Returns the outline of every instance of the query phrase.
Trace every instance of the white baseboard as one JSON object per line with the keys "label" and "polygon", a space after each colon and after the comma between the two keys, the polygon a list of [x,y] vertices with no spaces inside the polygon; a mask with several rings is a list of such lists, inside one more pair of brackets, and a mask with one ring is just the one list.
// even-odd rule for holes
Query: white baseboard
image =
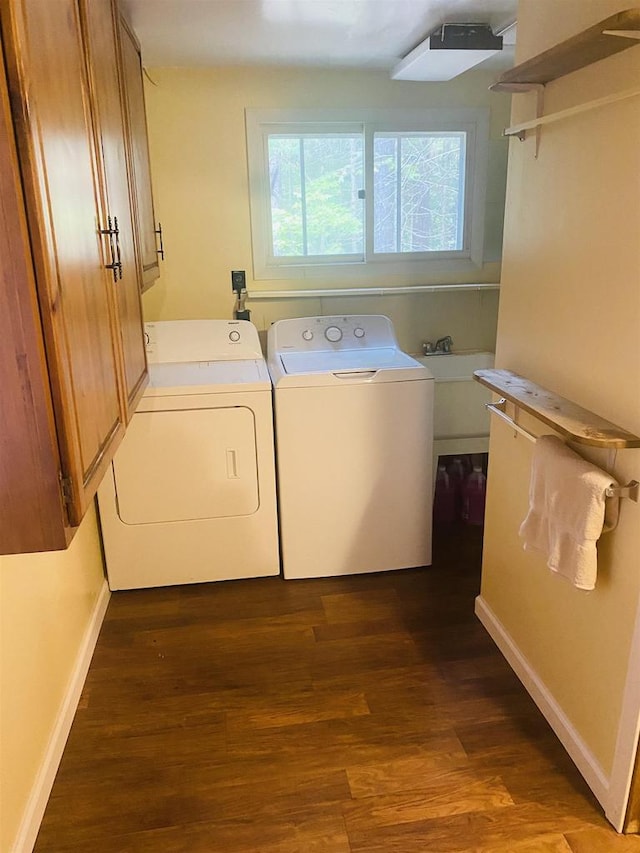
{"label": "white baseboard", "polygon": [[106,580],[99,594],[76,659],[42,762],[27,802],[16,838],[11,848],[11,853],[30,853],[33,849],[64,749],[69,734],[110,597],[110,592]]}
{"label": "white baseboard", "polygon": [[537,674],[528,660],[520,651],[511,637],[482,597],[478,596],[476,600],[475,613],[494,641],[558,737],[603,808],[608,807],[610,782],[599,763],[571,723],[547,687]]}
{"label": "white baseboard", "polygon": [[[639,748],[640,730],[640,601],[637,606],[622,707],[611,776],[608,807],[605,811],[607,817],[619,832],[623,830],[635,766]],[[632,816],[637,819],[637,814]]]}

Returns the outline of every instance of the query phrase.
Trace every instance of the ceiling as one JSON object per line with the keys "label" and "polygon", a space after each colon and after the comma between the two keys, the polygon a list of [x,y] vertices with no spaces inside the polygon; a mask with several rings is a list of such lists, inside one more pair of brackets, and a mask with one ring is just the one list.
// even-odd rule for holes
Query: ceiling
{"label": "ceiling", "polygon": [[[517,0],[121,0],[124,10],[142,44],[143,61],[146,66],[265,65],[392,69],[400,60],[443,23],[488,23],[496,34],[515,21]],[[497,63],[495,58],[488,60],[492,68],[505,67],[512,63],[513,48],[506,48]]]}

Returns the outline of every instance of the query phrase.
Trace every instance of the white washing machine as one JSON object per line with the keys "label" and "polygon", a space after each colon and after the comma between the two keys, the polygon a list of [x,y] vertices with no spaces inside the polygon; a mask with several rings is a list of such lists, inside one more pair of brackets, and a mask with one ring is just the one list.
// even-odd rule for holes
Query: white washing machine
{"label": "white washing machine", "polygon": [[248,321],[204,320],[180,320],[145,324],[150,381],[98,493],[98,500],[109,585],[114,590],[234,579],[280,574],[273,432],[272,387],[255,327]]}
{"label": "white washing machine", "polygon": [[268,337],[268,364],[274,386],[281,552],[284,578],[320,577],[392,570],[431,564],[433,401],[434,380],[429,370],[399,349],[390,319],[376,314],[286,319],[272,324]]}

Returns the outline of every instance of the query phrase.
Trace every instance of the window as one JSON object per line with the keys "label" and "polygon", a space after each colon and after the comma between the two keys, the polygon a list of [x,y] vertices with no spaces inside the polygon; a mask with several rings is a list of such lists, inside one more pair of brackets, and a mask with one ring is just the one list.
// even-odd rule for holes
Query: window
{"label": "window", "polygon": [[401,253],[461,251],[463,247],[465,150],[466,137],[464,133],[449,134],[407,133],[375,133],[374,138],[374,253]]}
{"label": "window", "polygon": [[363,142],[361,133],[291,134],[269,133],[267,137],[268,147],[271,233],[270,238],[273,257],[295,259],[321,257],[363,256],[364,248],[364,230],[363,203],[360,197],[364,184],[363,165],[364,161]]}
{"label": "window", "polygon": [[247,132],[255,278],[303,277],[316,267],[326,276],[334,266],[342,275],[349,265],[394,272],[412,265],[418,271],[435,262],[482,263],[483,216],[488,127],[486,110],[441,111],[370,111],[360,116],[326,111],[247,111]]}

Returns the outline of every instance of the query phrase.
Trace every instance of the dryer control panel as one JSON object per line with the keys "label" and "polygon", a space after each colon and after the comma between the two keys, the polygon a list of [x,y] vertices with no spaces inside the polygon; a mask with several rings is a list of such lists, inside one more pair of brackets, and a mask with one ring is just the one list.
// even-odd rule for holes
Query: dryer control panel
{"label": "dryer control panel", "polygon": [[148,322],[144,326],[147,356],[149,363],[178,363],[262,359],[262,354],[257,329],[251,322],[242,320],[202,319],[204,320],[181,320]]}
{"label": "dryer control panel", "polygon": [[385,348],[394,348],[398,346],[391,321],[384,315],[337,315],[335,316],[285,319],[275,322],[269,330],[269,352],[309,352],[347,350],[361,350]]}

